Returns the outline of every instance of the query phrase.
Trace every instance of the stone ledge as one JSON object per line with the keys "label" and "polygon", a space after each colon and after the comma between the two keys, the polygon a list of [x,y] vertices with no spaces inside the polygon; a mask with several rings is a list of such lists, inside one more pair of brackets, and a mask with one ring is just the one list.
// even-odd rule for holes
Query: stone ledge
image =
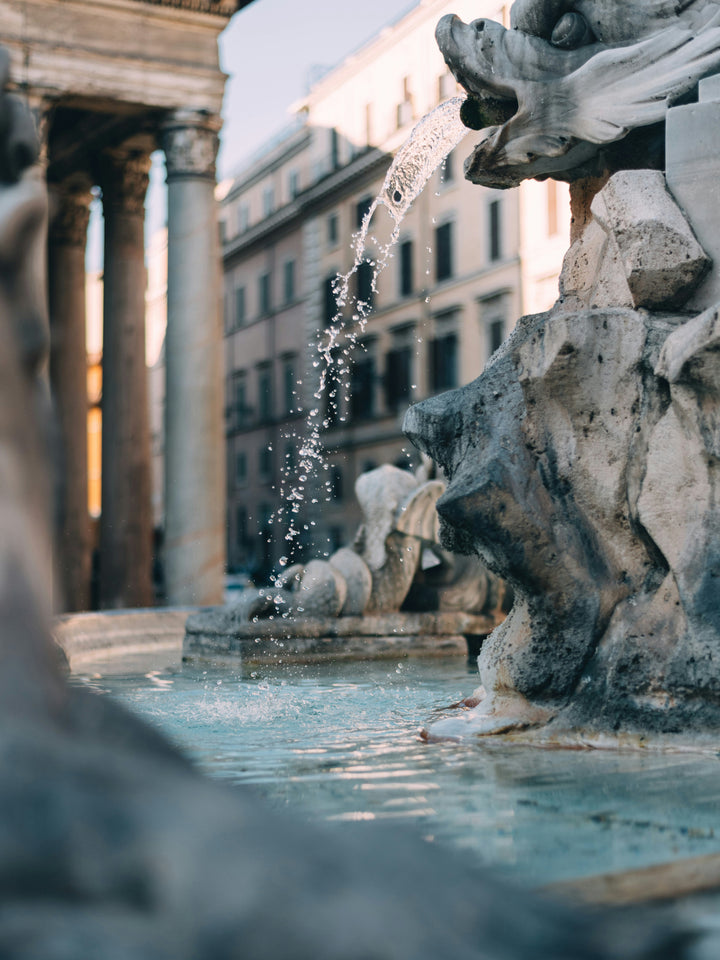
{"label": "stone ledge", "polygon": [[329,659],[374,659],[419,656],[467,655],[468,647],[466,637],[487,635],[497,624],[492,618],[459,613],[389,614],[380,616],[346,617],[327,619],[284,619],[280,617],[248,623],[239,621],[231,608],[214,608],[195,614],[188,619],[182,654],[187,658],[239,657],[247,662],[306,662]]}
{"label": "stone ledge", "polygon": [[106,657],[108,653],[119,654],[155,649],[181,650],[186,621],[190,612],[195,612],[197,608],[166,608],[162,609],[142,609],[95,613],[68,614],[56,618],[53,624],[53,637],[63,650],[73,669],[81,661],[87,661],[99,656]]}

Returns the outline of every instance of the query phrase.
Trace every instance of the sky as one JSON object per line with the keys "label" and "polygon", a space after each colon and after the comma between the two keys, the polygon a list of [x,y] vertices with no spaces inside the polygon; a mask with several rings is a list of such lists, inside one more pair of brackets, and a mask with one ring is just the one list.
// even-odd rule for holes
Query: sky
{"label": "sky", "polygon": [[[223,110],[224,124],[218,161],[218,180],[228,177],[251,155],[292,122],[288,107],[307,93],[310,80],[320,70],[334,66],[375,36],[383,27],[394,22],[418,4],[421,0],[256,0],[235,15],[220,37],[220,60],[223,71],[228,75]],[[147,200],[146,240],[164,224],[166,216],[165,172],[162,153],[154,154]],[[100,201],[92,205],[86,261],[87,270],[102,270],[102,218]]]}
{"label": "sky", "polygon": [[223,112],[225,122],[218,164],[220,178],[230,176],[242,160],[262,146],[269,138],[293,121],[287,107],[307,93],[310,77],[320,68],[334,66],[373,37],[385,26],[395,21],[418,4],[419,0],[256,0],[235,15],[220,39],[221,67],[229,75]]}

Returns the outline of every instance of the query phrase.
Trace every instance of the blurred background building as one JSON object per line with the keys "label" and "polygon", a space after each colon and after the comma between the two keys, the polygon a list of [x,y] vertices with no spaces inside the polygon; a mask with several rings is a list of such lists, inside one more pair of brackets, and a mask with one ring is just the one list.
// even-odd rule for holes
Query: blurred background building
{"label": "blurred background building", "polygon": [[300,519],[301,551],[329,552],[351,539],[360,520],[352,489],[359,474],[385,462],[414,469],[419,455],[402,439],[401,422],[408,404],[473,380],[521,315],[549,308],[557,297],[557,278],[569,237],[569,191],[555,182],[527,182],[512,192],[482,189],[464,180],[462,165],[472,146],[472,134],[453,151],[406,215],[393,256],[373,292],[369,266],[359,268],[351,292],[374,308],[356,347],[346,384],[331,382],[318,402],[318,336],[336,314],[332,280],[353,265],[352,237],[381,186],[394,152],[406,141],[415,123],[436,105],[459,92],[435,45],[434,28],[443,13],[507,20],[507,8],[492,0],[426,0],[326,75],[295,108],[298,122],[219,188],[224,283],[228,567],[264,578],[288,550],[285,518],[272,523],[284,478],[296,476],[307,411],[320,404],[327,427],[322,438],[328,468],[306,501]]}
{"label": "blurred background building", "polygon": [[[41,166],[49,191],[48,295],[50,318],[50,380],[64,465],[57,501],[56,558],[59,606],[68,610],[86,609],[92,601],[91,584],[96,567],[97,601],[102,607],[144,606],[153,603],[154,531],[149,409],[146,363],[146,311],[157,312],[157,297],[146,300],[145,201],[153,151],[164,151],[167,174],[167,330],[164,349],[166,413],[161,447],[165,464],[163,563],[166,596],[175,604],[220,601],[225,564],[224,446],[222,426],[222,360],[215,168],[225,77],[219,65],[218,38],[232,15],[251,0],[0,0],[0,37],[10,56],[11,86],[33,110],[41,143]],[[98,311],[97,285],[86,295],[86,247],[92,197],[101,201],[103,214],[102,356],[96,336],[87,366],[86,318],[88,306]],[[100,497],[100,514],[97,547],[89,511],[96,512]]]}

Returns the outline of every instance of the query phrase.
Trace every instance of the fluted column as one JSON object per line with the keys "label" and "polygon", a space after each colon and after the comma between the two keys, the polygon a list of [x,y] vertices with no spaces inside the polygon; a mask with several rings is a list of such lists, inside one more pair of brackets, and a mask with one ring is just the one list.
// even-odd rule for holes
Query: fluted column
{"label": "fluted column", "polygon": [[220,602],[225,561],[225,492],[221,304],[221,279],[216,206],[214,195],[219,119],[202,113],[178,112],[169,119],[162,134],[167,161],[168,201],[168,319],[166,340],[165,537],[165,573],[168,602],[178,604],[208,604]]}
{"label": "fluted column", "polygon": [[55,554],[59,588],[55,605],[60,609],[72,611],[88,609],[90,596],[91,547],[88,508],[87,441],[87,371],[86,348],[85,252],[91,195],[89,181],[81,177],[52,188],[51,222],[48,241],[50,336],[50,379],[59,437],[61,465],[57,509]]}
{"label": "fluted column", "polygon": [[103,608],[139,607],[152,605],[152,528],[150,454],[147,383],[145,357],[145,308],[146,272],[144,257],[144,206],[150,163],[148,155],[131,151],[115,151],[104,154],[101,175],[105,224],[104,278],[102,430],[102,509],[100,529],[100,603]]}

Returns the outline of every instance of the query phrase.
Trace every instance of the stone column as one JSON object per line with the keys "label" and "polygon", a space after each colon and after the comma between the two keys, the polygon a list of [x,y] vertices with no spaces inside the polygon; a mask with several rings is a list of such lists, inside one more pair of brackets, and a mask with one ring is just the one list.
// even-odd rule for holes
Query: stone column
{"label": "stone column", "polygon": [[69,611],[86,610],[89,605],[91,550],[88,503],[87,444],[87,397],[85,253],[90,200],[90,180],[81,177],[51,189],[51,223],[48,242],[49,306],[50,320],[50,380],[59,439],[61,466],[56,514],[56,568],[59,584],[56,608]]}
{"label": "stone column", "polygon": [[102,510],[100,528],[100,603],[103,608],[142,607],[152,605],[152,518],[148,398],[145,356],[145,306],[146,272],[144,257],[144,206],[150,163],[148,155],[132,151],[113,151],[103,155],[101,174],[105,223],[102,426]]}
{"label": "stone column", "polygon": [[165,578],[168,604],[210,604],[221,602],[226,547],[225,526],[225,435],[223,413],[222,332],[221,319],[221,278],[216,205],[214,195],[219,119],[205,114],[180,111],[170,118],[163,129],[163,145],[167,160],[168,202],[168,319],[166,340],[165,497]]}

